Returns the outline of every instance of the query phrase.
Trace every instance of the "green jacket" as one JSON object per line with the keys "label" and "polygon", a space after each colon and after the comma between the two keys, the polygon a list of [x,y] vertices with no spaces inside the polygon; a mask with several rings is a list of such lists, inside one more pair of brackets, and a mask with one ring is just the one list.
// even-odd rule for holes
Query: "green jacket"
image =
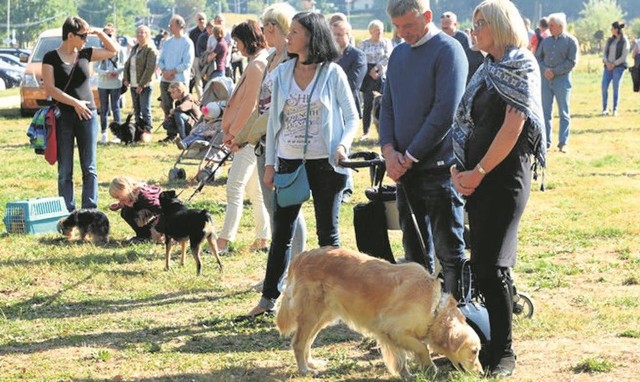
{"label": "green jacket", "polygon": [[[135,56],[136,74],[136,78],[138,86],[146,87],[150,85],[153,75],[155,71],[158,54],[157,50],[151,46],[148,45],[141,48],[140,49]],[[132,49],[131,53],[124,66],[124,81],[131,82],[130,73],[131,58],[139,48],[139,44],[136,44]]]}

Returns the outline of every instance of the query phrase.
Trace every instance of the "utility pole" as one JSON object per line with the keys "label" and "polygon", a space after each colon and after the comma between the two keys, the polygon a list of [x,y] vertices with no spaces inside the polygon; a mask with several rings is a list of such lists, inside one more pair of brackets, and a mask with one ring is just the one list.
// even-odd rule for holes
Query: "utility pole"
{"label": "utility pole", "polygon": [[7,0],[7,38],[6,36],[7,45],[11,44],[10,43],[10,8],[11,8],[10,4],[10,0]]}

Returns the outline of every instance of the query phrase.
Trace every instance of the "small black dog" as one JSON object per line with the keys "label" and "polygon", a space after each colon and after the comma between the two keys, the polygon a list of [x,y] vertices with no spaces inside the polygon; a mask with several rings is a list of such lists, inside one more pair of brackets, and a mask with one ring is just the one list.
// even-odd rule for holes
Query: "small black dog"
{"label": "small black dog", "polygon": [[206,239],[221,271],[223,270],[222,264],[218,254],[218,250],[217,245],[214,239],[216,239],[215,229],[212,217],[206,210],[188,209],[176,196],[175,190],[165,191],[160,194],[159,200],[162,211],[161,215],[156,219],[156,223],[152,231],[152,236],[157,237],[159,233],[164,234],[165,238],[165,270],[169,270],[170,258],[170,252],[172,244],[171,238],[182,245],[180,264],[183,265],[186,251],[186,244],[189,239],[192,254],[196,262],[197,275],[200,275],[202,266],[200,254],[202,242]]}
{"label": "small black dog", "polygon": [[77,229],[81,240],[87,240],[88,237],[91,237],[92,241],[105,243],[109,241],[110,224],[106,215],[102,212],[96,209],[81,209],[73,212],[68,216],[59,220],[57,226],[57,231],[68,238],[72,237],[74,229]]}
{"label": "small black dog", "polygon": [[151,130],[151,126],[139,126],[131,121],[133,114],[129,114],[126,119],[124,123],[120,124],[113,122],[109,124],[109,128],[113,135],[120,139],[123,144],[127,145],[136,142],[143,141],[147,141],[144,138],[146,134],[149,134]]}

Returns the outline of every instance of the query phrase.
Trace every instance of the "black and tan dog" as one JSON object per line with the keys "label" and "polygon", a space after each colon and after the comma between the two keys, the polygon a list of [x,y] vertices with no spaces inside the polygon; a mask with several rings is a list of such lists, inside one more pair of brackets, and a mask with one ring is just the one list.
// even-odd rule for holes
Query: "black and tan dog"
{"label": "black and tan dog", "polygon": [[91,238],[93,242],[100,242],[105,243],[109,241],[110,224],[106,215],[102,212],[96,209],[81,209],[73,212],[68,216],[59,220],[57,226],[58,232],[70,239],[73,235],[74,230],[77,230],[80,238],[83,241]]}
{"label": "black and tan dog", "polygon": [[160,194],[159,200],[162,211],[161,215],[156,219],[156,223],[152,231],[154,238],[159,233],[165,235],[165,270],[169,270],[170,260],[170,253],[172,245],[172,239],[182,245],[181,251],[180,264],[183,265],[186,251],[186,247],[187,241],[189,241],[192,254],[195,260],[196,264],[197,275],[200,275],[202,266],[200,253],[202,244],[205,239],[208,241],[210,249],[217,261],[220,271],[224,270],[217,249],[215,229],[212,217],[206,210],[188,209],[176,196],[175,191],[165,191]]}
{"label": "black and tan dog", "polygon": [[113,122],[109,124],[109,128],[113,135],[117,137],[120,141],[126,145],[136,142],[148,142],[150,139],[151,126],[141,126],[137,125],[131,121],[133,114],[129,114],[124,123],[120,124]]}

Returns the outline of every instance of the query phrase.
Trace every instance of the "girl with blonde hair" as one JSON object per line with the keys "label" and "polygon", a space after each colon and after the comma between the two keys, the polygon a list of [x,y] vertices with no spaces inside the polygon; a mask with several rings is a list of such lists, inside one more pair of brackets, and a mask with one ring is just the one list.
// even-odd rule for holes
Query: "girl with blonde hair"
{"label": "girl with blonde hair", "polygon": [[119,201],[114,203],[109,206],[110,210],[115,211],[121,210],[121,216],[134,231],[137,235],[128,241],[134,243],[149,241],[151,238],[151,228],[154,220],[161,212],[159,200],[159,196],[162,191],[160,187],[146,184],[127,176],[116,176],[111,182],[109,188],[109,195]]}

